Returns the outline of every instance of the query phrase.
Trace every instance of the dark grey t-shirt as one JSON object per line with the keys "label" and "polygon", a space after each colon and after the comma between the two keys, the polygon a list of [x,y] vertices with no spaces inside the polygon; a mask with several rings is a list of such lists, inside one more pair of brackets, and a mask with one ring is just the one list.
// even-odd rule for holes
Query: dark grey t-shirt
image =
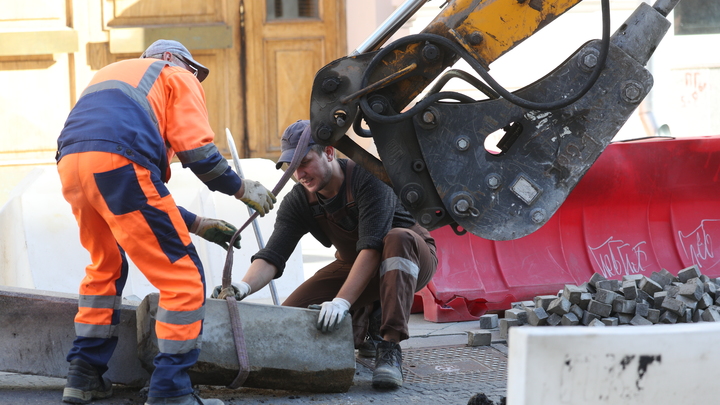
{"label": "dark grey t-shirt", "polygon": [[[357,208],[357,215],[355,219],[358,229],[357,251],[368,249],[382,250],[383,239],[391,228],[408,228],[415,224],[415,220],[407,210],[403,207],[391,188],[358,165],[353,170],[351,189]],[[298,182],[284,198],[278,209],[274,230],[265,248],[253,256],[252,260],[261,258],[275,265],[278,269],[275,279],[282,275],[287,261],[302,237],[309,232],[326,247],[331,247],[331,242],[314,218],[303,186]],[[346,205],[345,182],[335,198],[319,202],[330,212],[340,209]],[[348,159],[338,159],[344,172]],[[353,224],[343,224],[344,229]]]}

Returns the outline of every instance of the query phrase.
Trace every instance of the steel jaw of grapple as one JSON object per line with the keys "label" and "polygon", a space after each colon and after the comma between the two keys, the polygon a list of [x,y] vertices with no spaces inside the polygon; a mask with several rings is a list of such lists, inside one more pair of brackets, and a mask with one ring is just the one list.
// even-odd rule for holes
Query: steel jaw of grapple
{"label": "steel jaw of grapple", "polygon": [[[427,226],[422,216],[429,211],[436,211],[435,192],[446,209],[447,222],[454,221],[467,231],[489,240],[510,240],[525,236],[538,229],[549,220],[650,90],[653,82],[651,75],[643,66],[611,43],[603,73],[588,93],[570,106],[549,112],[526,110],[503,99],[490,100],[473,103],[436,103],[413,118],[414,129],[368,122],[385,167],[397,193],[422,225]],[[552,101],[573,93],[586,82],[600,48],[599,40],[588,43],[546,77],[514,94],[535,101]],[[406,131],[414,132],[422,155],[410,160],[427,167],[434,186],[430,187],[404,165],[394,165],[395,158],[409,149]],[[503,151],[498,154],[490,153],[485,146],[486,136],[504,128],[506,132],[498,145]],[[416,203],[408,203],[408,196]],[[414,197],[420,191],[421,198]]]}

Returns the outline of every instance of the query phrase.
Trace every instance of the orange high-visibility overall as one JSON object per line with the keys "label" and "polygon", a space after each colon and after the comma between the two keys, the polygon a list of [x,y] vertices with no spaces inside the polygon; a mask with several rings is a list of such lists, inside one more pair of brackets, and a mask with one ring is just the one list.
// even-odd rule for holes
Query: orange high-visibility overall
{"label": "orange high-visibility overall", "polygon": [[164,184],[170,176],[168,161],[175,155],[212,189],[233,195],[240,187],[240,181],[212,142],[213,134],[208,123],[203,90],[196,78],[183,69],[155,59],[133,59],[112,64],[98,72],[73,109],[58,140],[58,166],[64,197],[70,204],[79,226],[81,243],[89,251],[92,261],[80,286],[79,309],[75,319],[76,339],[67,359],[81,358],[103,373],[116,346],[121,294],[129,271],[125,252],[160,293],[156,330],[160,352],[154,360],[155,368],[151,378],[149,397],[173,397],[192,393],[192,386],[186,371],[196,362],[199,355],[205,299],[205,283],[203,269],[189,235],[188,226],[196,216],[177,206]]}

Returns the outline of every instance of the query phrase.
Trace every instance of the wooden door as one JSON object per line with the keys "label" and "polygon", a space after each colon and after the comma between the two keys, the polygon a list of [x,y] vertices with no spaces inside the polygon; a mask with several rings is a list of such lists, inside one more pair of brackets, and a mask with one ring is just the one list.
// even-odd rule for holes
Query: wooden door
{"label": "wooden door", "polygon": [[246,28],[245,44],[247,53],[245,58],[247,127],[245,156],[275,159],[279,157],[281,132],[290,124],[299,119],[309,119],[311,87],[316,72],[326,64],[346,54],[345,0],[258,0],[245,2]]}

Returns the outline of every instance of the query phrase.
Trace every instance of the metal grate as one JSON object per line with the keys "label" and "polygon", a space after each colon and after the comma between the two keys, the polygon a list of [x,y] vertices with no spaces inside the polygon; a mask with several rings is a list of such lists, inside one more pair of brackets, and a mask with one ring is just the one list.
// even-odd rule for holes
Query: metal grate
{"label": "metal grate", "polygon": [[[445,346],[440,347],[409,349],[403,351],[403,367],[405,383],[422,383],[445,384],[471,382],[503,382],[507,380],[507,357],[499,351],[489,346],[470,347],[466,346]],[[370,369],[374,370],[374,359],[357,357],[357,361]]]}

